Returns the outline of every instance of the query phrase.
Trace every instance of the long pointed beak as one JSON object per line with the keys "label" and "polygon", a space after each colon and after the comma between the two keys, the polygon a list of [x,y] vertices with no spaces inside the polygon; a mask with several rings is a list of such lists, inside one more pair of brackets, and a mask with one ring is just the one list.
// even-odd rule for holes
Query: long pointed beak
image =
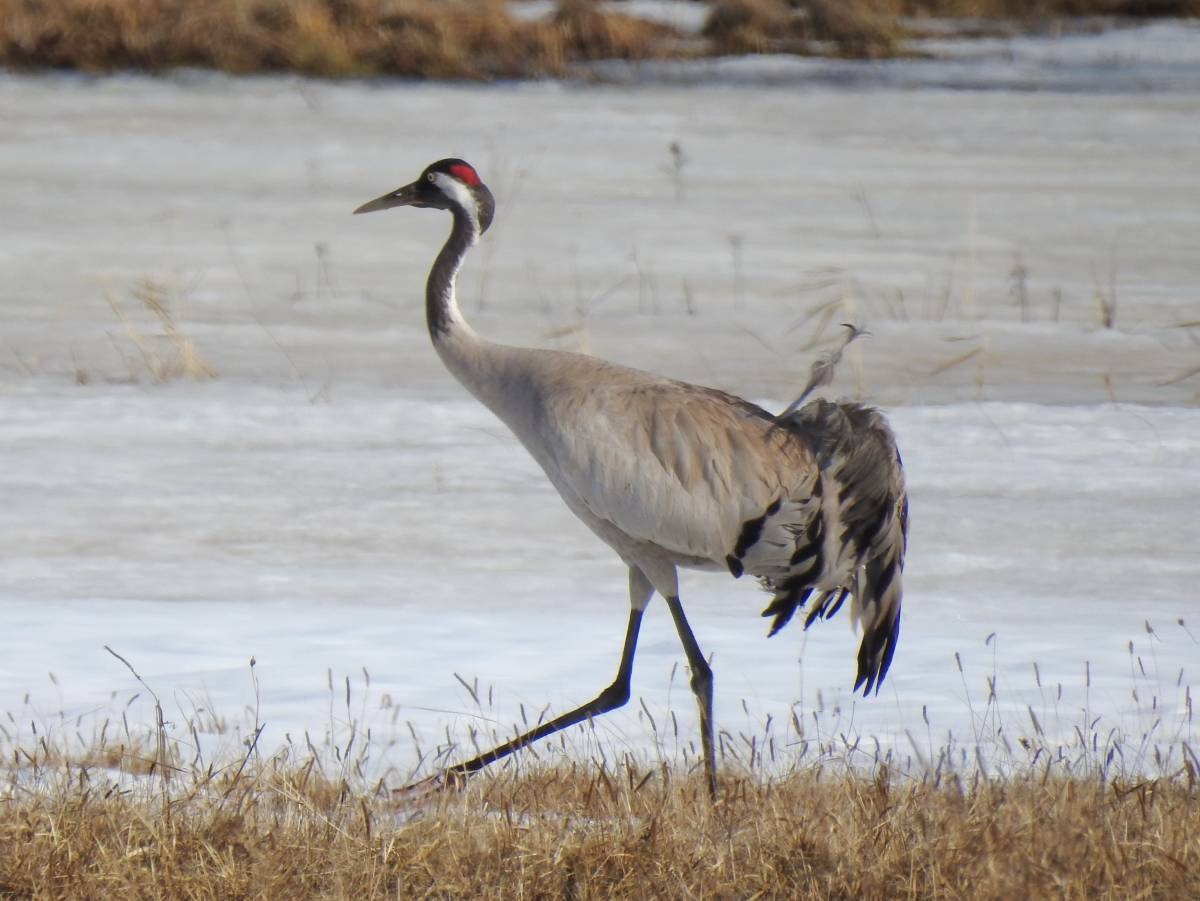
{"label": "long pointed beak", "polygon": [[368,213],[400,206],[413,205],[418,204],[417,186],[414,182],[363,204],[353,211],[354,214]]}

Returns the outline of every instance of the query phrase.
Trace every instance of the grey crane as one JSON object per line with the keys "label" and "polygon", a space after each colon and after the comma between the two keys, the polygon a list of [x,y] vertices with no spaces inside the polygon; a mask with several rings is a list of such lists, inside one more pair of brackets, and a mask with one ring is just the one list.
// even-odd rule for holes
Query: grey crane
{"label": "grey crane", "polygon": [[684,649],[698,706],[706,786],[715,799],[718,790],[712,708],[714,676],[688,622],[678,594],[678,566],[753,575],[773,597],[762,616],[772,616],[771,636],[811,599],[805,626],[836,613],[848,597],[852,616],[862,629],[854,688],[877,693],[889,669],[898,640],[908,511],[902,463],[892,432],[881,413],[864,405],[814,400],[779,417],[736,396],[575,353],[504,345],[486,340],[466,322],[455,297],[456,276],[469,250],[492,224],[494,198],[473,167],[460,159],[443,159],[428,166],[416,181],[362,205],[355,214],[406,206],[447,210],[453,215],[450,236],[435,258],[426,284],[426,323],[435,349],[450,372],[515,434],[576,516],[617,553],[628,567],[629,616],[616,677],[595,698],[471,759],[444,770],[419,785],[450,785],[543,737],[626,704],[630,696],[630,681],[642,616],[655,591],[665,599]]}

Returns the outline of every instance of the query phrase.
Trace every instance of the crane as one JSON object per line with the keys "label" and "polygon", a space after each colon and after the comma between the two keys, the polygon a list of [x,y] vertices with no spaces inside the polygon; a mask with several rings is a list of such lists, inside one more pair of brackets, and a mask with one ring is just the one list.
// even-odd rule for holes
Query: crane
{"label": "crane", "polygon": [[[471,774],[548,735],[620,707],[629,701],[631,676],[643,614],[655,592],[664,598],[685,652],[698,709],[705,782],[714,799],[718,791],[713,718],[713,673],[688,623],[679,595],[677,569],[683,567],[752,575],[774,596],[762,614],[774,618],[769,634],[775,634],[810,600],[805,626],[833,616],[849,597],[851,615],[862,630],[854,688],[878,693],[898,643],[908,512],[903,467],[892,431],[880,411],[855,403],[813,400],[778,417],[739,397],[576,353],[505,345],[485,340],[465,319],[455,296],[456,277],[467,254],[493,222],[494,197],[471,165],[453,157],[430,164],[416,181],[357,207],[356,214],[407,206],[450,211],[451,234],[434,260],[426,285],[426,320],[432,342],[444,365],[469,392],[503,421],[543,470],[570,510],[619,556],[627,567],[630,610],[616,676],[595,698],[469,760],[454,765],[410,788],[456,786]],[[812,383],[827,384],[827,375],[814,372]]]}

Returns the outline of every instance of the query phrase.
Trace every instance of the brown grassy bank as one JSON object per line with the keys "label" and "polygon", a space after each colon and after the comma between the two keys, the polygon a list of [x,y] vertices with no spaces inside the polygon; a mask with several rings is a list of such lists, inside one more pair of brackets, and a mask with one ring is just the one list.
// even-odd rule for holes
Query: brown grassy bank
{"label": "brown grassy bank", "polygon": [[[855,58],[890,58],[908,53],[906,41],[926,33],[922,21],[934,18],[961,22],[953,31],[965,37],[1062,27],[1072,18],[1101,17],[1127,19],[1200,16],[1200,0],[714,0],[702,34],[709,39],[708,52],[733,54],[774,52],[831,55]],[[1093,21],[1091,27],[1102,27],[1102,23]]]}
{"label": "brown grassy bank", "polygon": [[874,776],[805,772],[775,782],[755,777],[724,777],[722,802],[712,807],[699,781],[658,771],[537,770],[522,776],[481,776],[461,795],[442,796],[414,811],[315,775],[312,767],[262,765],[256,771],[206,776],[160,790],[152,783],[132,792],[117,789],[96,769],[63,770],[52,786],[33,789],[21,778],[4,790],[0,810],[0,895],[22,897],[212,898],[532,897],[617,898],[681,897],[964,898],[1179,898],[1200,896],[1200,795],[1193,777],[1128,784],[1034,778],[933,784]]}
{"label": "brown grassy bank", "polygon": [[955,18],[1001,18],[1017,20],[1056,18],[1078,16],[1116,16],[1137,18],[1158,17],[1184,17],[1200,15],[1200,5],[1194,0],[859,0],[852,5],[908,16],[929,16]]}
{"label": "brown grassy bank", "polygon": [[359,76],[386,75],[427,78],[507,78],[562,74],[568,62],[600,58],[650,58],[668,53],[675,34],[670,28],[616,13],[602,13],[581,0],[563,3],[550,19],[526,23],[511,16],[503,0],[209,0],[205,3],[171,0],[0,0],[0,63],[15,68],[55,68],[106,71],[121,69],[157,71],[180,67],[202,67],[233,73],[288,71],[321,76]]}
{"label": "brown grassy bank", "polygon": [[588,0],[561,0],[552,16],[531,22],[513,16],[505,0],[205,0],[0,0],[0,65],[18,69],[132,70],[159,71],[194,66],[233,73],[286,71],[326,77],[379,75],[449,79],[517,78],[564,75],[571,64],[600,59],[648,59],[749,52],[817,53],[856,57],[883,57],[906,53],[905,39],[920,31],[919,19],[932,16],[1014,20],[1025,25],[1064,16],[1200,16],[1200,0],[712,0],[703,34],[691,37]]}
{"label": "brown grassy bank", "polygon": [[[711,803],[691,744],[670,752],[672,726],[646,719],[661,753],[645,756],[579,741],[586,733],[563,737],[558,750],[534,747],[476,776],[461,791],[397,798],[387,790],[408,780],[383,766],[398,738],[368,727],[367,713],[331,682],[326,737],[291,737],[275,752],[259,746],[263,731],[257,698],[237,729],[205,705],[166,721],[158,697],[122,656],[154,704],[155,726],[130,724],[126,718],[6,716],[0,723],[0,898],[769,898],[1172,899],[1200,897],[1200,759],[1196,756],[1190,686],[1163,687],[1186,695],[1185,707],[1168,715],[1156,688],[1131,699],[1154,725],[1125,734],[1085,706],[1073,728],[1054,713],[1063,688],[1051,689],[1051,708],[1004,727],[993,674],[985,701],[967,700],[974,732],[968,744],[910,735],[908,750],[852,736],[815,711],[758,732],[720,732],[720,801]],[[460,748],[451,734],[424,748],[413,730],[411,747],[425,774],[506,733],[476,684],[461,680],[483,717]]]}

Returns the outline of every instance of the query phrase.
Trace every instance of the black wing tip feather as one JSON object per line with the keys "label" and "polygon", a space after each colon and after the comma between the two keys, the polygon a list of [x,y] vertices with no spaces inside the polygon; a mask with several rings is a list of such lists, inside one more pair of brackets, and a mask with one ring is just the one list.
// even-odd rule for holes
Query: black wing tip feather
{"label": "black wing tip feather", "polygon": [[803,607],[813,590],[809,588],[800,593],[789,593],[785,595],[775,597],[761,615],[762,617],[774,616],[775,618],[768,633],[768,638],[772,637],[780,631],[793,617],[797,609]]}
{"label": "black wing tip feather", "polygon": [[806,630],[818,619],[828,620],[838,613],[850,593],[849,589],[837,589],[825,592],[805,618],[804,629]]}
{"label": "black wing tip feather", "polygon": [[855,692],[861,688],[863,697],[869,697],[873,690],[877,696],[889,670],[899,638],[900,626],[900,618],[898,614],[889,628],[883,627],[877,628],[865,635],[861,644],[858,657],[858,671],[854,687]]}
{"label": "black wing tip feather", "polygon": [[[803,608],[816,589],[809,587],[800,592],[775,597],[771,603],[762,613],[762,617],[775,616],[767,637],[771,637],[778,633],[793,617],[797,610]],[[803,627],[806,631],[818,619],[828,620],[838,613],[850,592],[846,589],[835,589],[830,591],[820,591],[814,605],[805,618]]]}

